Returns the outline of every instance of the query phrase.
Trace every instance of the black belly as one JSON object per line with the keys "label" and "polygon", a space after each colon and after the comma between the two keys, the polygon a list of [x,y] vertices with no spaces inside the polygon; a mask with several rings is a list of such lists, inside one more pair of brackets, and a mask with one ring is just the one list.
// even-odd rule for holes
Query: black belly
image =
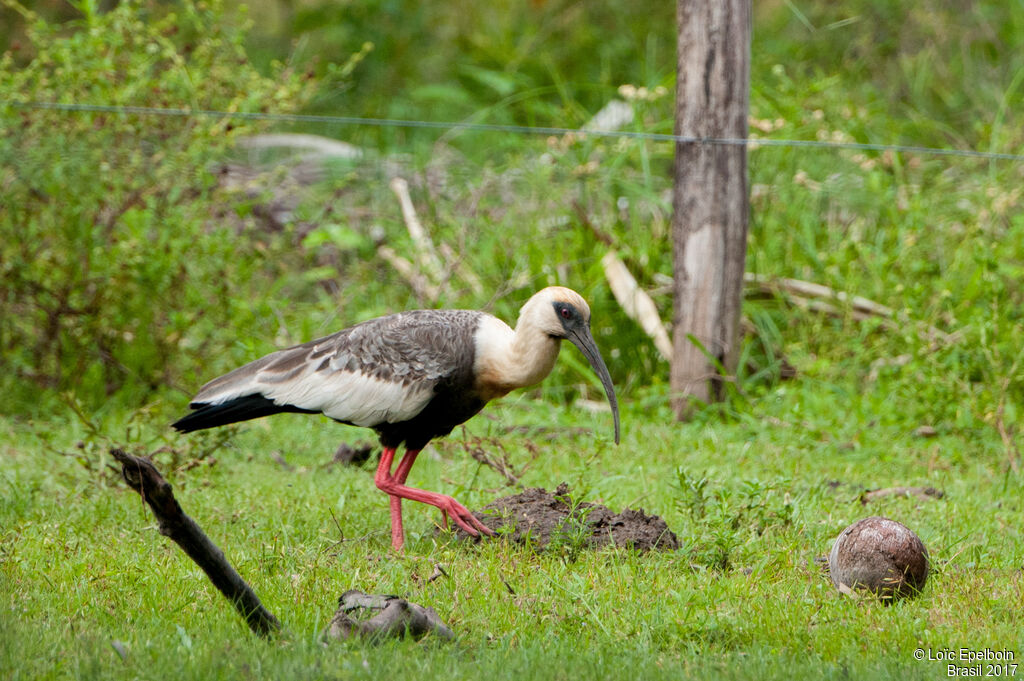
{"label": "black belly", "polygon": [[449,434],[458,425],[466,421],[480,411],[486,403],[474,391],[461,389],[450,384],[441,383],[437,386],[434,398],[412,419],[399,423],[378,425],[373,428],[380,434],[381,443],[385,447],[397,447],[404,442],[407,449],[417,450],[423,448],[431,439]]}

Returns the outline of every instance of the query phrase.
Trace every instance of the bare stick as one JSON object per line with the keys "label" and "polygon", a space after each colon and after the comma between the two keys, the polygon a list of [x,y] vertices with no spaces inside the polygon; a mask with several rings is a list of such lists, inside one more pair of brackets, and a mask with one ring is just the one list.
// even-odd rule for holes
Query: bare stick
{"label": "bare stick", "polygon": [[364,151],[354,145],[317,135],[293,133],[277,133],[275,134],[262,134],[242,137],[236,141],[239,147],[252,150],[259,150],[271,148],[286,148],[302,150],[309,152],[314,156],[327,158],[332,157],[350,159],[361,159]]}
{"label": "bare stick", "polygon": [[747,272],[744,276],[745,283],[756,284],[763,290],[771,292],[775,289],[780,289],[806,298],[833,299],[848,303],[853,309],[875,316],[890,318],[894,318],[895,314],[892,309],[874,301],[858,296],[850,296],[844,292],[835,290],[821,284],[788,278],[772,278]]}
{"label": "bare stick", "polygon": [[118,448],[111,448],[111,455],[122,464],[122,474],[128,485],[142,496],[159,521],[159,531],[179,545],[185,552],[207,575],[216,588],[230,601],[245,620],[252,631],[261,636],[268,637],[281,629],[281,624],[273,614],[266,610],[254,592],[229,563],[222,552],[190,517],[185,514],[174,496],[170,485],[149,460],[133,456]]}
{"label": "bare stick", "polygon": [[439,287],[431,282],[408,260],[399,255],[390,246],[380,245],[377,250],[378,254],[406,279],[412,288],[418,299],[424,302],[436,302],[439,297]]}
{"label": "bare stick", "polygon": [[672,342],[663,325],[655,303],[638,284],[626,266],[618,257],[615,251],[610,251],[601,259],[605,274],[614,295],[628,317],[639,323],[648,336],[652,338],[660,354],[668,361],[672,355]]}
{"label": "bare stick", "polygon": [[[873,317],[889,320],[884,324],[891,328],[897,328],[902,321],[893,309],[861,296],[852,296],[824,285],[790,278],[774,278],[747,272],[744,276],[745,284],[767,293],[785,292],[796,305],[831,315],[840,315],[840,309],[821,301],[825,299],[837,300],[850,305],[854,319],[861,320]],[[948,345],[959,341],[960,333],[946,333],[931,325],[921,324],[922,334],[929,342]]]}
{"label": "bare stick", "polygon": [[443,266],[432,241],[418,218],[408,190],[408,183],[402,178],[394,177],[389,185],[398,198],[407,229],[415,244],[417,251],[417,258],[421,270],[425,272],[434,283],[441,288],[446,280]]}

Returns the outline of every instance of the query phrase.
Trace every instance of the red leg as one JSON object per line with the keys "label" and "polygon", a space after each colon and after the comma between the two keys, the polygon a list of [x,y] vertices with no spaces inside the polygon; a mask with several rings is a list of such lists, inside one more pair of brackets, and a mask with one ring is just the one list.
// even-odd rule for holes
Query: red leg
{"label": "red leg", "polygon": [[[390,506],[391,524],[392,546],[395,551],[401,551],[404,544],[404,532],[400,497],[392,495],[389,500]],[[392,479],[391,468],[396,448],[389,448],[385,447],[382,452],[379,465],[375,477],[375,483],[377,487],[383,490],[388,481]],[[400,462],[398,470],[402,468]]]}
{"label": "red leg", "polygon": [[404,530],[402,517],[401,498],[396,496],[391,495],[389,498],[390,510],[392,525],[391,533],[392,537],[392,546],[395,551],[401,552],[404,545]]}
{"label": "red leg", "polygon": [[421,450],[406,450],[406,452],[395,471],[394,476],[394,480],[400,484],[404,484],[411,468]]}
{"label": "red leg", "polygon": [[[393,476],[395,482],[400,485],[404,485],[410,470],[418,455],[421,450],[406,450],[406,453],[398,465]],[[448,530],[448,515],[444,508],[441,508],[445,529]],[[391,496],[393,506],[397,503],[400,510],[401,505],[401,498],[397,496]]]}
{"label": "red leg", "polygon": [[[392,541],[394,550],[401,550],[404,543],[404,530],[402,516],[401,497],[394,495],[389,495],[389,500],[392,519]],[[394,472],[393,479],[400,484],[404,483],[413,464],[420,450],[407,450]]]}
{"label": "red leg", "polygon": [[375,480],[377,487],[391,496],[392,542],[395,550],[401,550],[404,540],[401,515],[401,498],[409,499],[432,505],[440,509],[445,516],[446,524],[448,516],[461,528],[472,536],[477,536],[481,533],[493,537],[493,532],[474,517],[470,511],[449,496],[408,487],[404,483],[420,450],[407,450],[392,477],[390,470],[395,452],[395,448],[385,448],[382,454]]}

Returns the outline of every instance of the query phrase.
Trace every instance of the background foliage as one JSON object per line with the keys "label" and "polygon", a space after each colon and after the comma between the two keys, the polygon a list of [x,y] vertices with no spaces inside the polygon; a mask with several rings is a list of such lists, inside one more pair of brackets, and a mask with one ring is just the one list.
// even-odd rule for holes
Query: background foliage
{"label": "background foliage", "polygon": [[271,291],[285,275],[273,247],[244,237],[223,216],[246,208],[220,202],[216,170],[235,137],[255,127],[226,118],[149,117],[115,113],[71,113],[11,106],[16,102],[75,103],[251,112],[289,112],[300,106],[310,87],[294,73],[278,66],[268,78],[250,67],[243,45],[244,32],[227,23],[219,6],[183,4],[174,13],[127,2],[109,13],[90,13],[83,2],[84,16],[64,28],[33,20],[29,28],[33,59],[20,69],[9,52],[0,68],[4,123],[0,144],[4,200],[0,215],[0,339],[9,404],[35,403],[38,392],[55,389],[78,391],[91,405],[125,388],[135,399],[160,386],[175,385],[195,361],[231,342],[234,332],[250,328],[252,291]]}
{"label": "background foliage", "polygon": [[[605,313],[597,331],[621,386],[662,388],[665,367],[640,330],[614,310],[587,223],[607,233],[646,287],[659,289],[670,274],[668,235],[671,144],[640,141],[556,138],[478,132],[277,123],[275,128],[341,137],[364,148],[363,161],[319,167],[320,186],[296,191],[297,208],[272,225],[262,214],[282,179],[272,173],[238,191],[223,170],[232,140],[267,125],[206,117],[164,118],[5,108],[4,165],[2,342],[12,404],[31,409],[39,389],[73,389],[94,405],[126,387],[134,399],[168,385],[183,387],[281,342],[295,342],[368,316],[416,304],[487,306],[509,319],[530,289],[553,282],[575,285]],[[82,17],[62,25],[12,20],[2,86],[7,101],[53,101],[266,112],[305,111],[347,115],[560,126],[581,125],[626,85],[647,88],[648,97],[630,95],[635,130],[670,132],[674,41],[670,3],[640,14],[619,3],[373,3],[353,5],[257,3],[253,31],[213,6],[123,5],[108,14],[82,3]],[[913,320],[901,334],[800,313],[771,301],[751,301],[748,315],[753,326],[738,384],[750,395],[778,381],[785,358],[806,351],[827,381],[879,375],[871,362],[911,354],[915,370],[893,371],[895,394],[914,394],[923,383],[937,394],[924,402],[931,418],[965,426],[1020,402],[1016,349],[1021,343],[1020,171],[1011,164],[885,154],[765,148],[750,152],[754,205],[748,268],[760,274],[799,277],[879,300]],[[1011,151],[1021,147],[1019,42],[1020,6],[933,2],[908,14],[888,4],[862,0],[840,4],[758,3],[753,54],[752,134],[778,137],[921,144]],[[373,255],[381,239],[406,252],[411,248],[386,181],[397,173],[412,179],[415,198],[435,237],[452,245],[483,285],[479,292],[464,284],[438,301],[417,300],[401,277]],[[919,322],[961,335],[963,342],[935,349],[915,331]],[[557,375],[548,396],[588,378],[575,365]],[[816,330],[806,336],[781,333],[796,318]],[[67,5],[43,3],[39,9],[66,17]],[[54,200],[72,187],[76,201]],[[221,356],[224,366],[196,368]]]}
{"label": "background foliage", "polygon": [[[890,306],[895,319],[862,318],[842,302],[825,314],[784,293],[750,290],[742,361],[728,399],[684,426],[670,422],[666,364],[612,298],[599,263],[605,234],[669,319],[671,144],[653,141],[222,118],[64,112],[11,105],[36,101],[558,126],[581,126],[614,98],[633,108],[632,130],[671,132],[675,37],[671,2],[644,8],[616,2],[256,2],[249,15],[215,2],[37,3],[31,9],[3,0],[0,77],[0,436],[0,673],[29,676],[148,676],[180,665],[184,677],[365,675],[398,666],[413,673],[500,678],[573,665],[664,675],[791,676],[793,667],[818,675],[930,676],[938,667],[910,663],[914,646],[1021,646],[1020,416],[1024,401],[1024,220],[1021,164],[910,153],[765,147],[749,151],[753,205],[747,269],[760,276],[801,278]],[[505,492],[503,478],[465,455],[475,446],[506,456],[528,486],[568,481],[582,498],[643,507],[663,515],[684,543],[673,555],[542,554],[494,543],[472,550],[435,537],[428,513],[409,513],[410,555],[390,556],[381,505],[367,470],[328,464],[339,439],[357,440],[366,434],[288,415],[186,439],[166,429],[201,382],[271,350],[389,311],[423,305],[483,307],[510,321],[529,294],[548,283],[573,286],[592,302],[595,334],[613,372],[623,406],[624,446],[611,449],[607,414],[582,409],[601,389],[571,348],[543,387],[507,399],[420,458],[416,484],[454,494],[474,508]],[[751,111],[752,137],[912,144],[1024,153],[1024,6],[1019,2],[795,2],[755,2]],[[235,624],[180,558],[143,529],[150,521],[107,468],[106,447],[114,442],[154,455],[188,505],[298,632],[288,647],[236,640]],[[891,514],[915,528],[931,549],[936,575],[921,600],[885,611],[838,599],[813,562],[843,526],[869,513]],[[314,642],[332,593],[347,586],[424,597],[466,637],[458,649],[342,646],[326,654]],[[436,242],[449,245],[462,268],[436,298],[423,297],[381,255],[381,245],[413,260],[415,252],[389,181],[407,178],[417,211]],[[309,159],[247,151],[241,140],[265,132],[311,132],[358,145],[359,158]],[[861,491],[898,485],[931,485],[947,492],[941,501],[895,498],[864,508]],[[433,561],[448,565],[451,581],[425,581]],[[109,639],[126,641],[129,660],[116,658]]]}

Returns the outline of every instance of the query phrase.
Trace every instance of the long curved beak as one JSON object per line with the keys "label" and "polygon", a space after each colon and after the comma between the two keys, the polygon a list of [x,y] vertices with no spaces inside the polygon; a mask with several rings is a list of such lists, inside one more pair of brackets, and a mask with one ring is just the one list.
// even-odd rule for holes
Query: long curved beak
{"label": "long curved beak", "polygon": [[606,365],[598,349],[590,331],[584,324],[579,328],[572,329],[567,335],[567,339],[571,341],[584,355],[588,360],[591,366],[600,379],[609,400],[614,419],[615,443],[619,445],[620,437],[620,424],[617,400],[613,385]]}

